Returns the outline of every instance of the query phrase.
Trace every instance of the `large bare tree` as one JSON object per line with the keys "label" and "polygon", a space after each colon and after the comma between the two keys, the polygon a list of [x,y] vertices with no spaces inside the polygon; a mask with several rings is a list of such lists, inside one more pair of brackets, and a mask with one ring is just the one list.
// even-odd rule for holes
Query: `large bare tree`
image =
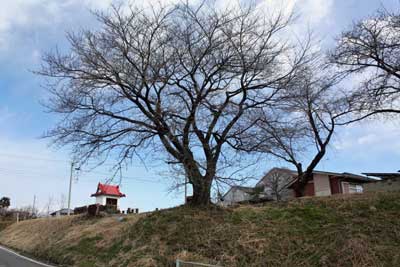
{"label": "large bare tree", "polygon": [[303,49],[295,50],[284,33],[292,18],[279,13],[266,17],[253,6],[224,10],[218,10],[204,4],[196,5],[180,4],[174,6],[145,9],[132,8],[128,11],[122,8],[114,8],[106,13],[96,14],[101,26],[98,30],[76,32],[67,35],[72,49],[69,53],[54,52],[45,56],[43,69],[39,73],[50,78],[48,88],[52,97],[46,102],[51,111],[64,115],[58,126],[47,134],[59,145],[73,144],[75,156],[83,162],[89,158],[112,156],[123,162],[135,155],[147,155],[159,158],[162,150],[166,161],[182,167],[193,189],[193,205],[209,205],[211,187],[224,161],[232,165],[227,141],[237,137],[237,131],[244,132],[252,127],[252,122],[236,127],[243,117],[254,109],[268,106],[291,79],[296,76],[297,70],[307,58]]}
{"label": "large bare tree", "polygon": [[343,32],[337,43],[335,50],[331,54],[331,61],[339,67],[341,71],[354,77],[362,82],[356,85],[356,89],[353,93],[361,115],[356,120],[362,119],[378,113],[400,113],[400,107],[399,103],[400,97],[400,15],[383,10],[374,15],[357,22],[348,30]]}
{"label": "large bare tree", "polygon": [[229,143],[234,147],[250,153],[265,153],[293,166],[297,172],[297,180],[294,186],[297,196],[303,196],[306,184],[313,178],[313,172],[325,155],[338,126],[346,124],[351,120],[351,113],[353,109],[353,101],[340,89],[341,75],[336,75],[329,66],[317,60],[300,70],[296,78],[287,84],[286,93],[271,107],[261,108],[251,114],[249,120],[256,121],[256,126],[246,132],[234,143]]}

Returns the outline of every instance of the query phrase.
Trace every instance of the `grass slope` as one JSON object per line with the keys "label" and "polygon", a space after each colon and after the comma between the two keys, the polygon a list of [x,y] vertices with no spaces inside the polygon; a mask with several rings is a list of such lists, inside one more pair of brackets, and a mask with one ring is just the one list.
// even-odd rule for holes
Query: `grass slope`
{"label": "grass slope", "polygon": [[243,206],[233,209],[198,210],[182,207],[153,213],[146,216],[130,216],[121,223],[115,218],[87,219],[75,216],[69,218],[33,220],[12,225],[0,233],[0,242],[6,245],[56,263],[83,267],[98,266],[173,266],[175,258],[232,266],[400,266],[400,192],[363,195],[303,199],[280,204],[274,203],[257,206]]}
{"label": "grass slope", "polygon": [[13,223],[13,219],[9,218],[5,218],[0,216],[0,232]]}

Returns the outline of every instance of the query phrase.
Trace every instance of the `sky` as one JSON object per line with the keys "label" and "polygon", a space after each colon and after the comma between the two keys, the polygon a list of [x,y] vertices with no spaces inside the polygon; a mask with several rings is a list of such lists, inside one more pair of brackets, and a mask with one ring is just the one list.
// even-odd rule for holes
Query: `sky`
{"label": "sky", "polygon": [[[90,10],[106,10],[114,0],[2,0],[0,10],[0,196],[10,196],[13,207],[31,206],[36,195],[36,207],[44,212],[50,204],[51,209],[56,209],[64,203],[68,190],[70,167],[68,148],[58,149],[49,146],[50,140],[39,138],[57,122],[57,116],[46,112],[42,104],[47,94],[43,87],[44,79],[32,72],[40,68],[42,54],[57,48],[68,49],[65,36],[66,32],[87,28],[94,28],[98,25]],[[318,167],[320,170],[357,173],[366,172],[390,172],[399,170],[400,142],[400,122],[395,120],[375,121],[370,120],[343,128],[336,135],[328,154]],[[324,50],[333,47],[335,38],[354,21],[372,14],[378,9],[383,7],[389,10],[399,10],[400,4],[397,0],[259,0],[260,8],[278,7],[296,11],[299,17],[292,30],[298,35],[311,28],[315,37],[319,39]],[[122,173],[121,191],[128,196],[120,202],[121,208],[138,208],[143,211],[174,206],[182,204],[184,197],[182,192],[169,192],[170,182],[160,177],[160,167],[150,165],[146,167],[138,160]],[[74,181],[72,189],[72,207],[90,204],[95,200],[89,196],[96,191],[97,183],[110,177],[110,164],[105,165],[91,172],[86,168],[74,174]],[[275,166],[277,162],[269,161],[265,163],[266,171]],[[218,0],[218,4],[227,5],[233,1],[227,0]]]}

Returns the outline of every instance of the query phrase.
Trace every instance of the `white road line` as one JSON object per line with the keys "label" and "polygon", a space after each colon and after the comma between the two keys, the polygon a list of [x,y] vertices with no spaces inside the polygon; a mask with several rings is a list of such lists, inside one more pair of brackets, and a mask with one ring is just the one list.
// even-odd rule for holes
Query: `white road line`
{"label": "white road line", "polygon": [[49,265],[35,260],[22,255],[16,252],[2,246],[0,246],[0,250],[1,249],[9,253],[17,256],[21,258],[36,264],[46,267],[54,267],[56,266]]}

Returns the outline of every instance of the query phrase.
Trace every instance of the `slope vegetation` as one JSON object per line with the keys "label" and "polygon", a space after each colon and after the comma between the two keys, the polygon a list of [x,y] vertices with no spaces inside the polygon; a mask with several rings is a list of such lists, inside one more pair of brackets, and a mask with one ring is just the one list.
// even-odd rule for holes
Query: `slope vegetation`
{"label": "slope vegetation", "polygon": [[88,219],[84,217],[72,216],[68,218],[31,220],[12,225],[0,232],[0,243],[54,263],[83,267],[98,266],[173,266],[176,258],[235,267],[236,266],[400,266],[400,192],[302,199],[280,204],[272,203],[259,206],[243,206],[232,209],[199,210],[182,207],[156,212],[146,215],[127,216],[122,221],[115,217]]}

